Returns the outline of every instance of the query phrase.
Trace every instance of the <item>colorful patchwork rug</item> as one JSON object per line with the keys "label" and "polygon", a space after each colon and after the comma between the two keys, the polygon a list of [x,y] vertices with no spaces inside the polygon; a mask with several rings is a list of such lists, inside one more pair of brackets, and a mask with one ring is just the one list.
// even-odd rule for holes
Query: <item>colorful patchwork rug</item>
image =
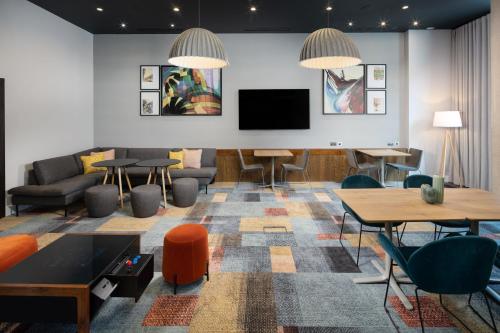
{"label": "colorful patchwork rug", "polygon": [[[335,183],[320,182],[310,184],[291,184],[289,188],[273,192],[245,183],[236,188],[234,183],[217,183],[210,186],[208,193],[200,192],[197,203],[191,208],[177,208],[171,205],[160,209],[154,218],[133,219],[129,205],[106,218],[88,218],[83,208],[66,218],[62,217],[61,212],[31,212],[18,217],[8,217],[0,221],[0,236],[21,233],[36,234],[41,248],[69,233],[112,233],[141,232],[142,252],[155,254],[155,276],[138,302],[125,298],[110,298],[91,323],[91,332],[249,332],[298,333],[347,332],[351,333],[386,332],[420,332],[420,325],[416,311],[407,311],[396,296],[390,291],[387,312],[383,306],[385,284],[354,284],[353,278],[379,273],[372,264],[372,259],[382,262],[384,254],[376,240],[376,233],[362,233],[359,267],[355,264],[359,235],[359,223],[347,215],[343,236],[340,240],[340,229],[344,212],[340,201],[332,191],[339,186]],[[173,287],[164,282],[161,272],[163,237],[171,228],[186,223],[197,223],[206,227],[209,233],[210,265],[210,280],[179,287],[177,295],[173,295]],[[427,332],[460,332],[465,331],[458,321],[441,308],[437,295],[423,293],[421,301]],[[489,332],[489,328],[467,307],[467,297],[444,296],[445,304],[476,332]],[[403,240],[405,245],[423,245],[433,239],[434,225],[430,223],[414,223],[407,226]],[[28,332],[75,332],[75,326],[67,324],[33,324],[21,327]],[[481,235],[500,240],[500,223],[482,223]],[[487,311],[481,295],[473,295],[473,304],[488,319]],[[413,303],[413,285],[403,287],[405,292]],[[500,306],[493,305],[496,319],[500,321]],[[0,330],[8,331],[16,325],[0,324]]]}

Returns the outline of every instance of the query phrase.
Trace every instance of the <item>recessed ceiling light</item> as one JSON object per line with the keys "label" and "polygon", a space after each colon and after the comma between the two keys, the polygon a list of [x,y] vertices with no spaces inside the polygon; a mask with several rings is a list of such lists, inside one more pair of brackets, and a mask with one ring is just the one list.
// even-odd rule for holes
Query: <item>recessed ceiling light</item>
{"label": "recessed ceiling light", "polygon": [[180,8],[178,7],[173,7],[173,11],[176,12],[180,12]]}
{"label": "recessed ceiling light", "polygon": [[402,10],[406,10],[409,9],[409,5],[403,5],[402,8]]}
{"label": "recessed ceiling light", "polygon": [[123,23],[120,24],[121,28],[126,28],[127,26],[127,24],[123,22]]}
{"label": "recessed ceiling light", "polygon": [[250,9],[250,11],[255,12],[257,11],[257,8],[255,6],[251,6]]}
{"label": "recessed ceiling light", "polygon": [[353,22],[351,20],[349,23],[348,21],[348,26],[352,27],[353,26]]}
{"label": "recessed ceiling light", "polygon": [[434,27],[428,27],[425,29],[429,30],[433,30],[436,28]]}
{"label": "recessed ceiling light", "polygon": [[385,21],[381,21],[380,24],[381,27],[385,27],[387,24],[387,22]]}
{"label": "recessed ceiling light", "polygon": [[171,28],[175,28],[175,24],[173,23],[171,23],[170,26]]}
{"label": "recessed ceiling light", "polygon": [[413,26],[418,26],[419,24],[420,23],[416,20],[415,19],[412,23]]}
{"label": "recessed ceiling light", "polygon": [[99,12],[103,12],[103,8],[102,7],[98,7],[95,9]]}
{"label": "recessed ceiling light", "polygon": [[332,6],[327,6],[326,9],[326,11],[332,11],[333,7],[332,9]]}

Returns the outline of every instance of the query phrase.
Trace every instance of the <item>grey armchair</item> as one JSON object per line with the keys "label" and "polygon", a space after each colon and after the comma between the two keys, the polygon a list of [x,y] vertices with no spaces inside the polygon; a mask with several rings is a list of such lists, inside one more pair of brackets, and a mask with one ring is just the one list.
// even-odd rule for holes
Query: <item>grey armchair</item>
{"label": "grey armchair", "polygon": [[408,157],[404,163],[387,163],[386,165],[390,168],[394,169],[398,171],[398,176],[400,175],[401,171],[406,172],[414,171],[413,172],[419,171],[422,158],[423,151],[419,149],[411,148],[407,152],[412,155]]}
{"label": "grey armchair", "polygon": [[310,151],[306,149],[303,154],[301,162],[297,164],[286,164],[286,163],[281,165],[281,183],[285,182],[286,184],[286,177],[288,172],[301,172],[304,178],[305,182],[307,182],[311,187],[310,180],[310,179],[307,168],[308,167]]}
{"label": "grey armchair", "polygon": [[260,171],[262,179],[262,185],[265,185],[264,172],[264,166],[261,164],[251,164],[247,165],[244,160],[242,153],[240,149],[238,149],[238,154],[240,162],[240,171],[237,186],[236,185],[237,189],[239,185],[243,174],[245,173],[254,172],[258,172]]}
{"label": "grey armchair", "polygon": [[380,180],[380,169],[378,164],[374,163],[367,162],[359,163],[358,159],[357,158],[355,150],[351,149],[346,149],[345,152],[348,164],[348,171],[346,177],[351,175],[351,171],[355,171],[354,174],[358,174],[362,172],[366,172],[368,176],[370,172],[370,171],[377,170],[379,178]]}

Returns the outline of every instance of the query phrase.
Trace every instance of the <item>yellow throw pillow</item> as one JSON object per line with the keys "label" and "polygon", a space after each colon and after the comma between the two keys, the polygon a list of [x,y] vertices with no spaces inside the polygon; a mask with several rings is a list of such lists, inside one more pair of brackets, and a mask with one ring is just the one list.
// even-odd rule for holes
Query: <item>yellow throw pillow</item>
{"label": "yellow throw pillow", "polygon": [[104,161],[104,154],[102,153],[98,153],[91,156],[80,156],[80,158],[83,164],[84,170],[84,174],[94,173],[96,172],[105,171],[108,169],[105,167],[93,167],[92,164],[97,162]]}
{"label": "yellow throw pillow", "polygon": [[170,166],[171,169],[182,169],[184,168],[183,163],[184,152],[182,151],[170,151],[169,154],[169,159],[175,159],[180,161],[180,163],[173,165]]}

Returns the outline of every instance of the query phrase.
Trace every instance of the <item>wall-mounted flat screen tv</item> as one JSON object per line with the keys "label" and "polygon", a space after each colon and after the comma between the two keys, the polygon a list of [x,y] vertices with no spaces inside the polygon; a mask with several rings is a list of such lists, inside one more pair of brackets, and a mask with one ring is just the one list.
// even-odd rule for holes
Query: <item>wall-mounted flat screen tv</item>
{"label": "wall-mounted flat screen tv", "polygon": [[239,90],[239,130],[289,130],[310,129],[310,120],[309,89],[271,89],[267,90]]}

